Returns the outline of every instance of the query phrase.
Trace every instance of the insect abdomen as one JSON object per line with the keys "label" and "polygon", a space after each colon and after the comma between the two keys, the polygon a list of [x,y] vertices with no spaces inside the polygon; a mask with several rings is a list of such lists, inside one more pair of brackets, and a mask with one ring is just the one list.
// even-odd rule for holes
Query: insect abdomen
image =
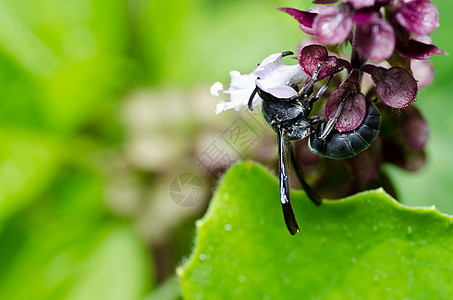
{"label": "insect abdomen", "polygon": [[333,130],[324,141],[319,139],[320,134],[320,130],[315,130],[311,135],[309,139],[309,146],[311,151],[316,154],[322,156],[335,159],[340,159],[349,158],[354,156],[368,148],[377,136],[379,132],[380,122],[380,113],[374,104],[370,103],[367,106],[366,115],[361,125],[353,131],[343,132],[341,133],[336,130]]}

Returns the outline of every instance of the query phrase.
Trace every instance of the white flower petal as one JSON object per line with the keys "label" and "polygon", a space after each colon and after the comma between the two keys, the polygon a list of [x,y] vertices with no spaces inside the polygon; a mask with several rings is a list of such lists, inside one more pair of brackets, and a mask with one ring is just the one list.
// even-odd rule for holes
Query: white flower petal
{"label": "white flower petal", "polygon": [[255,87],[255,81],[256,77],[253,73],[241,75],[238,71],[231,71],[230,74],[232,79],[230,85],[229,90],[248,89],[252,88],[252,91]]}
{"label": "white flower petal", "polygon": [[219,91],[222,91],[223,90],[223,86],[220,82],[216,82],[210,87],[210,91],[211,95],[215,96],[219,96]]}
{"label": "white flower petal", "polygon": [[[306,79],[308,75],[304,73],[302,69],[298,64],[294,65],[284,65],[282,53],[276,53],[265,58],[252,74],[243,74],[234,70],[230,72],[231,82],[228,90],[223,90],[223,85],[219,82],[214,83],[210,89],[211,94],[215,96],[219,96],[219,92],[230,95],[230,102],[225,102],[221,100],[219,104],[217,104],[215,112],[218,114],[229,109],[239,110],[243,106],[247,106],[251,95],[256,87],[278,98],[289,98],[297,95],[296,91],[292,86]],[[253,106],[261,105],[262,99],[256,93],[252,103]]]}
{"label": "white flower petal", "polygon": [[267,68],[267,73],[261,75],[259,79],[256,80],[256,85],[262,90],[278,98],[289,98],[297,95],[297,93],[291,86],[301,81],[306,79],[308,76],[302,69],[299,65],[284,65],[282,60],[281,64],[276,64],[271,67],[273,68]]}
{"label": "white flower petal", "polygon": [[[212,95],[217,96],[219,91],[225,94],[230,94],[230,101],[226,102],[221,100],[219,104],[217,104],[215,112],[218,114],[229,109],[233,108],[238,111],[242,106],[247,105],[250,97],[254,90],[256,86],[255,81],[256,77],[253,73],[249,74],[241,74],[237,71],[231,71],[230,74],[231,78],[231,82],[228,90],[224,90],[220,83],[216,83],[212,86],[210,90]],[[252,105],[259,105],[261,102],[261,98],[256,94]]]}
{"label": "white flower petal", "polygon": [[229,72],[231,78],[233,79],[234,78],[239,78],[241,75],[239,71],[233,70],[234,71],[230,71],[230,74]]}
{"label": "white flower petal", "polygon": [[219,101],[221,102],[216,105],[216,109],[215,111],[216,115],[218,115],[224,111],[225,110],[225,106],[223,101],[221,100]]}
{"label": "white flower petal", "polygon": [[265,76],[275,68],[281,65],[283,65],[282,53],[280,52],[278,53],[272,54],[264,59],[253,72],[256,76],[260,77],[260,78]]}

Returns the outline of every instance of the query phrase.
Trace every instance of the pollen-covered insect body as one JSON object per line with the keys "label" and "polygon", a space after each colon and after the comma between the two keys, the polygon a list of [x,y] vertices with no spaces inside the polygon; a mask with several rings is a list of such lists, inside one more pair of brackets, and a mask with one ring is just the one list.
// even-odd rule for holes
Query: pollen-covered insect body
{"label": "pollen-covered insect body", "polygon": [[[299,92],[293,87],[294,79],[294,74],[289,74],[290,78],[278,78],[287,84],[283,87],[265,86],[260,82],[263,78],[257,77],[255,89],[251,95],[248,103],[249,108],[253,110],[252,103],[257,93],[262,100],[261,108],[264,118],[277,134],[278,142],[280,193],[281,202],[286,225],[291,234],[296,234],[299,230],[290,202],[290,191],[289,187],[287,153],[289,154],[297,176],[308,196],[316,205],[321,205],[321,199],[304,180],[302,171],[295,157],[290,141],[302,139],[308,136],[310,151],[322,156],[336,159],[349,158],[368,148],[379,132],[380,120],[380,113],[372,102],[368,103],[364,120],[355,130],[341,133],[334,129],[335,125],[348,98],[343,99],[334,117],[326,123],[323,119],[317,116],[310,116],[315,102],[323,95],[335,73],[340,70],[333,71],[325,85],[321,87],[315,96],[309,97],[313,91],[313,87],[321,67],[319,63],[317,69],[304,88]],[[279,58],[293,54],[292,52],[282,52]],[[271,80],[264,78],[270,82],[275,82],[279,80]],[[261,65],[265,63],[270,64],[264,60]]]}

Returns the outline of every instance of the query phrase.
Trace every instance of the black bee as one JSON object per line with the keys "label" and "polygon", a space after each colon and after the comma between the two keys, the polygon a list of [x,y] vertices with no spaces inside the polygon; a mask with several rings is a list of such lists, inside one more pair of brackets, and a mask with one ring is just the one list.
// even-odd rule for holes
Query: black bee
{"label": "black bee", "polygon": [[[308,137],[310,150],[317,155],[335,159],[342,159],[349,158],[368,148],[379,133],[380,121],[380,113],[374,104],[370,102],[367,103],[365,119],[355,130],[341,133],[334,128],[344,106],[350,95],[343,99],[334,117],[327,122],[318,116],[310,116],[314,104],[325,92],[331,80],[337,71],[330,76],[327,83],[319,89],[318,93],[310,98],[321,67],[320,63],[306,87],[295,96],[288,98],[278,98],[268,93],[256,86],[249,99],[248,108],[253,111],[252,102],[257,92],[262,99],[262,114],[267,122],[277,134],[278,142],[280,197],[286,226],[292,235],[300,231],[290,202],[290,192],[288,176],[288,152],[297,176],[308,196],[316,205],[321,205],[321,199],[304,180],[302,170],[295,157],[294,151],[290,141],[302,139]],[[282,52],[282,56],[293,55],[293,52]]]}

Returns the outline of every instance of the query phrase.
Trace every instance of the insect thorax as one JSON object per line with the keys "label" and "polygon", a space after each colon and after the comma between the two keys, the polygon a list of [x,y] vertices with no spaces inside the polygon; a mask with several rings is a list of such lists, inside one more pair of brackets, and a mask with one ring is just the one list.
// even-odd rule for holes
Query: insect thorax
{"label": "insect thorax", "polygon": [[289,101],[285,99],[277,99],[273,100],[267,99],[263,99],[262,110],[263,115],[268,124],[276,131],[278,126],[283,127],[285,137],[290,140],[296,140],[306,138],[311,132],[311,127],[309,119],[304,115],[302,106],[296,101]]}

